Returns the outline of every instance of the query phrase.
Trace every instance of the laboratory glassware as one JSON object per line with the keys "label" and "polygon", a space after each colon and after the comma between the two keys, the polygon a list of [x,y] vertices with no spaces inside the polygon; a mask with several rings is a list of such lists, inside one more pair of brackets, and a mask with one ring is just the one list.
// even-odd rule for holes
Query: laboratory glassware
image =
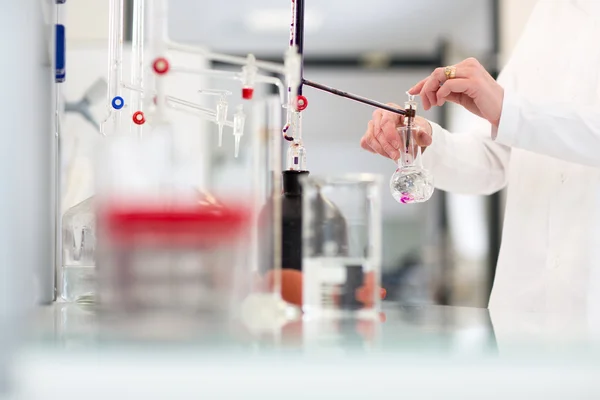
{"label": "laboratory glassware", "polygon": [[0,217],[2,221],[0,228],[0,281],[2,286],[0,293],[0,398],[19,397],[11,391],[14,377],[13,358],[22,340],[28,336],[27,321],[35,304],[52,302],[52,230],[53,200],[51,195],[53,138],[51,96],[51,80],[55,74],[48,51],[48,43],[43,40],[54,36],[44,29],[44,22],[48,23],[53,12],[47,7],[46,21],[42,20],[42,8],[47,3],[26,1],[7,4],[0,14],[0,24],[11,33],[10,40],[1,40],[0,51],[11,58],[11,63],[3,63],[0,69],[6,78],[2,86],[2,97],[0,111],[5,140],[0,149],[1,179],[3,190],[0,200]]}
{"label": "laboratory glassware", "polygon": [[329,178],[309,177],[303,181],[303,215],[302,219],[303,243],[303,311],[307,318],[356,316],[369,318],[377,316],[380,308],[381,242],[381,224],[380,179],[376,175],[361,174]]}
{"label": "laboratory glassware", "polygon": [[95,205],[95,197],[90,197],[67,210],[63,216],[62,221],[62,265],[57,275],[57,281],[58,296],[62,301],[88,303],[94,301],[95,281],[96,226]]}
{"label": "laboratory glassware", "polygon": [[241,302],[235,283],[249,279],[249,269],[246,261],[250,213],[240,205],[206,204],[181,204],[165,203],[149,205],[114,205],[103,208],[99,216],[99,230],[101,249],[98,262],[99,302],[101,308],[115,314],[140,315],[162,313],[191,314],[209,319],[226,319],[232,317],[233,307]]}
{"label": "laboratory glassware", "polygon": [[[62,301],[89,303],[94,301],[95,283],[96,221],[95,217],[96,196],[92,196],[68,209],[61,217],[61,246],[62,258],[57,276],[57,297]],[[122,114],[126,106],[122,91],[123,61],[124,10],[124,0],[109,0],[109,32],[108,85],[100,84],[92,86],[89,97],[95,98],[102,87],[106,87],[107,105],[106,115],[99,125],[100,132],[105,136],[121,134]],[[143,18],[138,18],[140,24]],[[140,13],[136,10],[136,16]]]}
{"label": "laboratory glassware", "polygon": [[[276,96],[270,96],[263,100],[256,100],[254,108],[253,119],[254,134],[251,139],[254,146],[254,195],[255,225],[253,229],[253,262],[252,269],[254,278],[251,295],[244,300],[242,307],[242,318],[245,326],[252,334],[260,336],[274,334],[288,322],[300,316],[300,305],[286,297],[282,284],[282,265],[286,269],[285,246],[284,242],[285,230],[281,220],[285,217],[285,198],[282,194],[282,183],[281,179],[282,159],[281,144],[282,110],[280,98]],[[300,240],[294,243],[298,248]],[[266,135],[256,135],[263,131]],[[296,205],[301,208],[301,202]]]}
{"label": "laboratory glassware", "polygon": [[400,156],[397,162],[398,166],[395,172],[390,179],[390,190],[395,200],[402,204],[419,203],[424,202],[430,199],[434,191],[433,178],[431,173],[423,167],[422,160],[422,148],[416,144],[416,136],[424,129],[414,122],[414,118],[417,106],[414,96],[410,96],[408,101],[405,105],[407,115],[404,120],[404,124],[397,128],[398,133],[401,144],[400,151]]}

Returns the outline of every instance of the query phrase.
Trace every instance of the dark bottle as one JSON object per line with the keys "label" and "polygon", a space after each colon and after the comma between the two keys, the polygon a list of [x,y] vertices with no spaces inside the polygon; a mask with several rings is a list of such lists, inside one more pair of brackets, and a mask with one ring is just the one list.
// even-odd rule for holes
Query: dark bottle
{"label": "dark bottle", "polygon": [[282,268],[298,270],[302,271],[302,179],[308,176],[309,171],[283,171],[283,178],[282,217]]}
{"label": "dark bottle", "polygon": [[[282,223],[282,268],[302,271],[302,207],[302,185],[301,180],[308,175],[309,171],[283,171]],[[335,205],[319,195],[311,207],[315,214],[314,222],[321,225],[314,230],[316,234],[310,247],[320,253],[324,240],[336,240],[340,254],[345,254],[347,250],[347,229],[345,220]],[[261,213],[260,219],[262,228],[261,259],[260,269],[263,273],[272,268],[273,249],[270,239],[271,225],[269,220],[271,203],[270,201]],[[324,238],[322,233],[326,233]]]}

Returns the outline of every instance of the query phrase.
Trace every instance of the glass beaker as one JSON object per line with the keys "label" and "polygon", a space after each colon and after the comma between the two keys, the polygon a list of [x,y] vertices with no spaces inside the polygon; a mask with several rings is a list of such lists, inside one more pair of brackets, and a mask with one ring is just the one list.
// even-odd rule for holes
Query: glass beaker
{"label": "glass beaker", "polygon": [[433,180],[431,173],[424,168],[422,164],[422,148],[416,144],[415,138],[422,129],[422,128],[411,121],[410,124],[398,127],[397,130],[401,141],[400,154],[398,161],[398,167],[392,176],[390,182],[390,188],[392,195],[396,201],[402,204],[419,203],[424,202],[430,199],[434,191]]}
{"label": "glass beaker", "polygon": [[84,303],[93,302],[95,289],[96,237],[96,220],[94,204],[94,197],[91,197],[68,209],[62,218],[62,264],[59,268],[57,285],[59,299],[69,302],[80,302]]}
{"label": "glass beaker", "polygon": [[378,176],[364,174],[331,178],[307,177],[303,183],[303,311],[306,317],[344,317],[348,316],[367,317],[377,317],[380,310],[381,240],[381,223],[380,180]]}

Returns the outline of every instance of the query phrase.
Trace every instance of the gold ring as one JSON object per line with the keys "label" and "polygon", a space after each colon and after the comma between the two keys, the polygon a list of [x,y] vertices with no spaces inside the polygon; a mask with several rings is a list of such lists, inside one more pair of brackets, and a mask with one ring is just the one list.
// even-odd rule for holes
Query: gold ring
{"label": "gold ring", "polygon": [[447,66],[445,69],[445,73],[446,79],[455,79],[456,77],[456,67],[454,66]]}

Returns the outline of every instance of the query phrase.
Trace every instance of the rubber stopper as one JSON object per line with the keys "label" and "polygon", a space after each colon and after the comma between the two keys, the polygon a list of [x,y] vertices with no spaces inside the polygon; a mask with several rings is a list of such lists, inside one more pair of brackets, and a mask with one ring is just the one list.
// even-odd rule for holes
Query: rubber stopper
{"label": "rubber stopper", "polygon": [[158,57],[153,63],[153,68],[156,73],[160,75],[165,74],[168,72],[169,68],[169,63],[167,59],[163,57]]}
{"label": "rubber stopper", "polygon": [[142,111],[138,111],[134,113],[132,117],[134,123],[138,125],[141,125],[145,123],[145,117]]}
{"label": "rubber stopper", "polygon": [[308,101],[306,97],[302,95],[300,95],[297,97],[296,104],[297,111],[302,111],[306,109],[308,105]]}
{"label": "rubber stopper", "polygon": [[243,88],[242,91],[242,98],[246,100],[251,100],[253,97],[254,89],[252,88]]}

